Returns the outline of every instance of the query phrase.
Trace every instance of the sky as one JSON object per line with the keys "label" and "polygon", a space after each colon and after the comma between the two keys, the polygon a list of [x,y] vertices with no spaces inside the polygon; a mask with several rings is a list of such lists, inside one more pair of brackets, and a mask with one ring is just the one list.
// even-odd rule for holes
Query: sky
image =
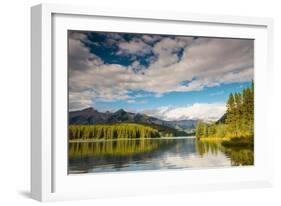
{"label": "sky", "polygon": [[147,34],[114,33],[110,32],[78,31],[72,31],[68,33],[69,109],[71,111],[92,107],[100,111],[109,111],[113,112],[121,108],[127,111],[143,113],[166,120],[201,119],[208,121],[214,121],[220,118],[226,111],[226,103],[229,93],[240,92],[245,88],[250,86],[253,79],[254,67],[253,57],[254,53],[254,40],[244,39],[214,38],[188,36],[175,36],[169,35]]}

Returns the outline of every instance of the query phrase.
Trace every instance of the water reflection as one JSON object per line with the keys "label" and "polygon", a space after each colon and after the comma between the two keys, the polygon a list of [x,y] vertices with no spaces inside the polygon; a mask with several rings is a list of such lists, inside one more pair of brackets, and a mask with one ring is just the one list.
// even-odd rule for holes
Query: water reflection
{"label": "water reflection", "polygon": [[202,140],[200,141],[196,141],[196,150],[200,155],[203,158],[206,153],[210,152],[215,155],[217,155],[218,151],[219,151],[223,152],[226,156],[230,158],[231,164],[233,166],[249,165],[253,165],[254,163],[254,153],[253,148],[249,147],[242,147],[236,148],[238,147],[230,148],[226,148],[222,146],[220,141],[206,141]]}
{"label": "water reflection", "polygon": [[105,172],[110,171],[128,171],[141,170],[164,169],[191,168],[220,167],[225,166],[253,165],[254,159],[253,150],[249,148],[239,148],[234,149],[228,148],[224,148],[219,142],[213,141],[197,141],[194,139],[186,138],[180,139],[177,138],[173,139],[148,139],[126,140],[113,140],[90,142],[75,142],[69,143],[69,174],[78,173]]}
{"label": "water reflection", "polygon": [[127,156],[149,152],[158,148],[167,146],[172,145],[172,143],[176,141],[173,139],[164,139],[160,141],[159,139],[150,139],[132,140],[125,139],[121,140],[108,140],[104,141],[86,142],[76,142],[70,143],[69,152],[71,158],[75,157],[88,156]]}

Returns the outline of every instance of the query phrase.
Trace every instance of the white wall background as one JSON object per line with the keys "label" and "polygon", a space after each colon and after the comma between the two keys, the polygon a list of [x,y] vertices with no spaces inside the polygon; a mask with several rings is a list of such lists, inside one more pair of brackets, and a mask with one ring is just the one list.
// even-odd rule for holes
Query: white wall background
{"label": "white wall background", "polygon": [[[47,1],[27,0],[7,0],[1,2],[0,23],[1,27],[0,38],[0,97],[0,155],[1,160],[0,179],[0,205],[37,205],[39,203],[29,198],[30,148],[30,36],[30,6]],[[100,5],[105,6],[109,6],[115,9],[122,7],[152,10],[189,12],[196,13],[271,17],[275,20],[274,40],[275,76],[274,82],[275,88],[274,105],[271,109],[272,129],[276,131],[275,148],[275,187],[268,189],[247,189],[235,191],[220,191],[171,195],[164,195],[92,200],[88,200],[69,202],[47,203],[46,204],[75,205],[79,204],[88,205],[147,205],[225,205],[229,206],[234,205],[280,205],[281,201],[280,195],[281,191],[280,177],[281,175],[281,140],[280,124],[281,108],[281,65],[278,57],[281,55],[281,24],[280,1],[268,0],[231,0],[227,1],[223,0],[174,0],[165,2],[164,0],[100,0],[102,1],[94,0],[53,0],[47,2],[79,4],[96,6]]]}

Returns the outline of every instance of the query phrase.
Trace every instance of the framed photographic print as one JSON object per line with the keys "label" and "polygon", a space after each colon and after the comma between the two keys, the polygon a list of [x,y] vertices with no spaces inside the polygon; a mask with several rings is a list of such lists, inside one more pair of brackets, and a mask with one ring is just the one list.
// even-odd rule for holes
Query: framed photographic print
{"label": "framed photographic print", "polygon": [[31,192],[33,198],[41,201],[106,197],[154,193],[199,191],[219,189],[272,186],[272,142],[273,138],[268,129],[267,110],[270,106],[268,90],[271,86],[272,70],[272,20],[267,18],[216,16],[175,13],[165,13],[141,11],[118,11],[107,8],[96,8],[45,4],[32,7],[32,149],[31,154],[32,170]]}

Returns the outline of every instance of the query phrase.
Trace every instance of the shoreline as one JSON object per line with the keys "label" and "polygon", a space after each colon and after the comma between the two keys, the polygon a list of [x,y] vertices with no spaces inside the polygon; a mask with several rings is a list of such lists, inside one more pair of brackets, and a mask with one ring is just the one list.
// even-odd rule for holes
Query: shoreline
{"label": "shoreline", "polygon": [[184,136],[180,137],[165,137],[149,138],[127,138],[111,139],[87,139],[83,140],[83,139],[72,140],[68,140],[68,143],[78,143],[82,142],[80,143],[86,142],[84,143],[91,142],[99,142],[112,141],[116,141],[139,140],[169,140],[186,139],[196,139],[196,137],[194,136]]}

